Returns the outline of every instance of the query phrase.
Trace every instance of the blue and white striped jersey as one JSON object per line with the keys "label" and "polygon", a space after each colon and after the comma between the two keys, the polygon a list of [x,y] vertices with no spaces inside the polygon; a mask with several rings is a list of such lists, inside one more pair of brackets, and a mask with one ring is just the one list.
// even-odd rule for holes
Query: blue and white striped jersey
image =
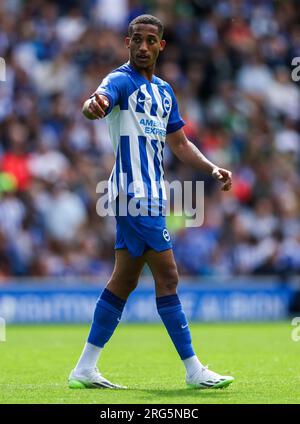
{"label": "blue and white striped jersey", "polygon": [[114,149],[116,161],[109,180],[109,201],[116,199],[120,190],[132,197],[140,199],[146,199],[157,202],[161,205],[166,199],[166,192],[164,183],[163,156],[166,135],[179,129],[185,124],[179,113],[176,99],[172,89],[168,83],[155,76],[149,81],[134,69],[130,64],[126,63],[109,74],[98,87],[97,92],[104,95],[109,99],[110,105],[106,115],[110,136]]}

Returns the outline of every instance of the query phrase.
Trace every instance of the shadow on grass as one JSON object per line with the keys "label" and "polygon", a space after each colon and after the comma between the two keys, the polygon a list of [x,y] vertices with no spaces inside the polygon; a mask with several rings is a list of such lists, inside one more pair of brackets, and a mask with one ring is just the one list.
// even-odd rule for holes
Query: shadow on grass
{"label": "shadow on grass", "polygon": [[227,398],[235,397],[236,393],[229,389],[214,389],[208,390],[186,389],[137,389],[131,388],[128,390],[135,392],[135,397],[139,397],[139,394],[144,397],[148,395],[150,399],[157,399],[158,402],[160,399],[167,399],[171,402],[173,398],[177,400],[179,399],[183,400],[186,399],[190,402],[193,398],[197,403],[201,403],[201,400],[213,400],[218,401],[218,399],[223,401]]}

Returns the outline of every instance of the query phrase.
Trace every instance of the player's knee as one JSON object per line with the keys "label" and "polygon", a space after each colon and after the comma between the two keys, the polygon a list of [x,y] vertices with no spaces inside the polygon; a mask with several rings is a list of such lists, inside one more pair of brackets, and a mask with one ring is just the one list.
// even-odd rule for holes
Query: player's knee
{"label": "player's knee", "polygon": [[127,276],[122,276],[122,278],[117,280],[111,280],[111,284],[118,285],[116,286],[121,287],[129,293],[135,289],[137,287],[138,283],[138,278],[135,278],[137,277],[133,275],[129,275]]}
{"label": "player's knee", "polygon": [[176,290],[178,284],[179,276],[178,278],[178,273],[176,267],[166,270],[162,273],[156,279],[156,286],[157,292],[167,294],[165,295],[172,294],[177,291]]}
{"label": "player's knee", "polygon": [[130,292],[134,290],[137,287],[138,283],[138,278],[136,278],[133,276],[127,276],[124,281],[124,285]]}
{"label": "player's knee", "polygon": [[133,277],[127,276],[126,277],[122,276],[122,278],[116,278],[112,277],[108,283],[107,288],[117,295],[118,296],[124,299],[126,299],[137,286],[138,282],[138,279]]}
{"label": "player's knee", "polygon": [[171,273],[170,274],[166,280],[165,286],[167,290],[172,291],[170,292],[176,291],[176,290],[178,283],[178,275],[177,271],[175,271]]}

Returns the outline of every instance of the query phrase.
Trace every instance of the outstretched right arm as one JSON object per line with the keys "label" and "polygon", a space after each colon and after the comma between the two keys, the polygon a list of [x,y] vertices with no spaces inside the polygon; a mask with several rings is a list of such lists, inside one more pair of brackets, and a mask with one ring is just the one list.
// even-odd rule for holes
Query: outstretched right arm
{"label": "outstretched right arm", "polygon": [[82,110],[83,115],[88,119],[92,120],[99,119],[103,118],[105,116],[105,112],[108,107],[109,109],[109,102],[108,98],[104,95],[96,93],[92,96],[92,97],[85,101]]}

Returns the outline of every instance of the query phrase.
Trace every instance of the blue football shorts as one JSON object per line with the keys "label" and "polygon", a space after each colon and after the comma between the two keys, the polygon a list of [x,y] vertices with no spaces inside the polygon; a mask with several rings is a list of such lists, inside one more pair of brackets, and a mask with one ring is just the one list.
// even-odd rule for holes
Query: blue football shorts
{"label": "blue football shorts", "polygon": [[161,215],[155,216],[148,215],[146,216],[141,215],[135,216],[128,214],[125,216],[120,216],[117,208],[115,219],[116,217],[116,238],[115,249],[127,249],[132,256],[135,257],[142,256],[147,250],[152,249],[159,252],[173,248],[170,236],[166,226],[166,217]]}

